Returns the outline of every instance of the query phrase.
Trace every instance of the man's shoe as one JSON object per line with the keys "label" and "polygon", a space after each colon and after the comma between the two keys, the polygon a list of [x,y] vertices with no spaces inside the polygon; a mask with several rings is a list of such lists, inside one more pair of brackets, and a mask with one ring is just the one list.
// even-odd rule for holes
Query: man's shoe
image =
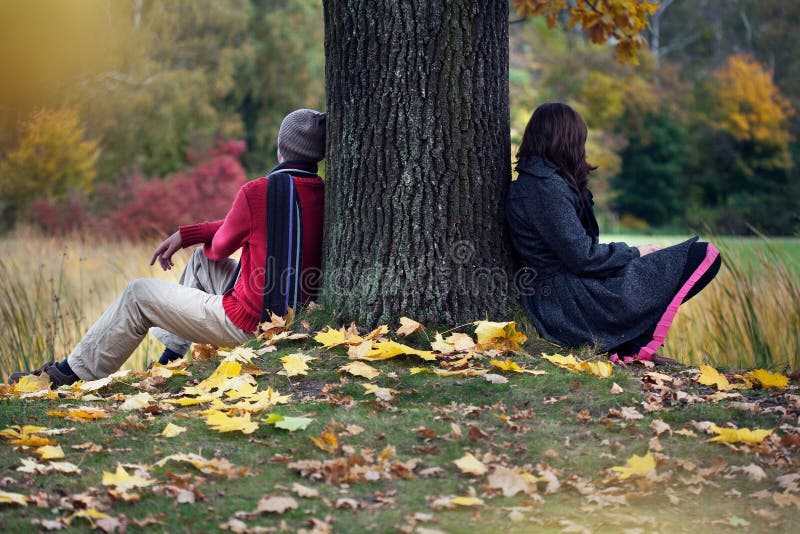
{"label": "man's shoe", "polygon": [[17,383],[22,377],[29,375],[33,375],[40,376],[43,372],[48,375],[53,386],[58,387],[62,385],[71,385],[79,380],[78,376],[75,374],[68,375],[60,371],[54,361],[50,361],[37,370],[25,372],[17,372],[13,373],[9,376],[8,383],[13,384]]}

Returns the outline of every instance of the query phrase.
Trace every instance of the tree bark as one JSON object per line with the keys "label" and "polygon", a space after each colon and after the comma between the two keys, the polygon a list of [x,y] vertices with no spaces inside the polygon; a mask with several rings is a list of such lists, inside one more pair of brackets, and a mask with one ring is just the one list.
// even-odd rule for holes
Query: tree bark
{"label": "tree bark", "polygon": [[510,155],[508,81],[508,4],[506,0],[328,0],[324,2],[328,125],[323,300],[345,318],[371,325],[406,315],[422,321],[451,324],[501,315],[507,310],[512,287],[510,280],[510,249],[505,231],[504,200],[510,178]]}

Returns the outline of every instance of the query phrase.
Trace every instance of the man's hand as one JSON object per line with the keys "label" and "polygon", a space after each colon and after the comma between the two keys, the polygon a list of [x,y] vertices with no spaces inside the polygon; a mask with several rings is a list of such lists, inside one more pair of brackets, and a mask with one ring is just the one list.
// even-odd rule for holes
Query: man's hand
{"label": "man's hand", "polygon": [[170,270],[173,266],[172,257],[174,253],[182,248],[182,241],[180,231],[176,231],[159,245],[155,250],[150,262],[150,265],[154,265],[157,258],[163,270]]}
{"label": "man's hand", "polygon": [[661,247],[651,244],[646,244],[637,247],[640,253],[641,257],[656,251],[661,250]]}

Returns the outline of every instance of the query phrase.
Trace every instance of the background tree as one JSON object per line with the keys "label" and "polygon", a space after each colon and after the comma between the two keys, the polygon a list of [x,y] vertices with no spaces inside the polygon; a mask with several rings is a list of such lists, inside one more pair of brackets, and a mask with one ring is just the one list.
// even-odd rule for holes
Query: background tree
{"label": "background tree", "polygon": [[793,163],[789,148],[792,136],[789,130],[789,120],[794,110],[773,82],[771,73],[749,56],[734,55],[719,69],[715,71],[706,86],[705,104],[708,112],[700,118],[707,123],[700,130],[701,145],[709,148],[700,154],[701,168],[697,174],[703,179],[704,205],[718,208],[714,218],[717,226],[723,230],[739,233],[746,232],[749,224],[769,233],[783,231],[796,225],[798,203],[793,194],[797,185],[791,174]]}
{"label": "background tree", "polygon": [[23,136],[18,147],[10,151],[0,166],[0,196],[3,200],[2,209],[6,217],[12,218],[34,199],[64,200],[70,193],[86,193],[91,190],[95,176],[94,164],[99,154],[97,141],[84,139],[84,131],[74,110],[51,110],[43,109],[34,114],[32,118],[24,123]]}
{"label": "background tree", "polygon": [[639,125],[639,132],[631,132],[628,145],[622,153],[621,169],[611,182],[616,194],[613,203],[615,210],[623,216],[629,215],[654,226],[662,226],[670,223],[682,216],[685,209],[686,197],[681,195],[681,179],[689,163],[684,150],[686,139],[685,132],[679,123],[665,114],[648,114]]}

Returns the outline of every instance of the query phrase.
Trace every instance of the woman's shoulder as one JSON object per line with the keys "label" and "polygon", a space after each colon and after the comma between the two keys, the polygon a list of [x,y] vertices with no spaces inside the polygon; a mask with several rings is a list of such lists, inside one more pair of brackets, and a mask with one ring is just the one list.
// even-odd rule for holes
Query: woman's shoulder
{"label": "woman's shoulder", "polygon": [[528,161],[522,162],[516,166],[519,173],[518,178],[511,183],[511,191],[518,194],[562,194],[571,195],[571,190],[567,182],[558,174],[554,168],[541,163],[541,160],[532,164]]}

